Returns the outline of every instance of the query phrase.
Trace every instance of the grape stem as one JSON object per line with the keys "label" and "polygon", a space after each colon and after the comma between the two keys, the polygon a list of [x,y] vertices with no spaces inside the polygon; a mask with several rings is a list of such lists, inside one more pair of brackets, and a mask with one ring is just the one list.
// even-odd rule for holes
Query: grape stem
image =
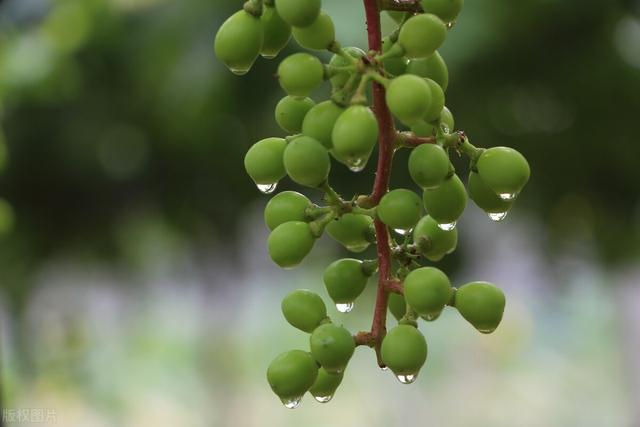
{"label": "grape stem", "polygon": [[435,136],[425,137],[420,137],[411,132],[396,132],[396,140],[399,146],[408,147],[415,147],[424,144],[436,144],[437,140]]}
{"label": "grape stem", "polygon": [[423,11],[419,0],[378,0],[378,5],[379,10],[403,11],[410,12],[418,12]]}

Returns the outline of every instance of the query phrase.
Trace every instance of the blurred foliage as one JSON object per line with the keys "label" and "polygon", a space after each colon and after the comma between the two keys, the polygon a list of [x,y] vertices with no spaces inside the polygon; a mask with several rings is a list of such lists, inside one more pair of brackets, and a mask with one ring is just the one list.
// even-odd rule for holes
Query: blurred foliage
{"label": "blurred foliage", "polygon": [[[7,142],[0,138],[0,195],[13,205],[0,204],[0,267],[3,283],[17,297],[27,290],[24,279],[51,255],[69,252],[116,261],[126,253],[122,238],[143,216],[160,217],[196,243],[222,238],[232,246],[238,214],[260,196],[244,173],[241,160],[252,142],[269,134],[281,134],[272,118],[272,110],[281,94],[272,76],[278,62],[260,60],[249,76],[235,77],[214,60],[211,45],[216,28],[242,1],[84,0],[6,0],[0,3],[0,87],[1,125]],[[526,154],[533,168],[532,182],[519,204],[520,213],[530,212],[548,225],[548,251],[595,239],[601,260],[611,264],[638,256],[640,233],[640,173],[637,166],[640,150],[634,124],[640,107],[640,6],[637,1],[577,0],[495,0],[482,2],[469,1],[442,52],[450,67],[452,82],[447,97],[458,124],[478,146],[511,145]],[[360,2],[325,1],[326,8],[346,11],[335,15],[339,38],[364,44],[364,29]],[[373,165],[358,177],[335,165],[336,187],[349,195],[369,187]],[[401,152],[393,185],[410,185]],[[292,42],[288,52],[299,49]]]}

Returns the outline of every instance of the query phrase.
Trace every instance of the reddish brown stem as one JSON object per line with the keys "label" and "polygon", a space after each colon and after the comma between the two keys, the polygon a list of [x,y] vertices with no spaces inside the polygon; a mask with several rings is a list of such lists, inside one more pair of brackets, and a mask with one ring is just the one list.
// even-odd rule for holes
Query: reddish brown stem
{"label": "reddish brown stem", "polygon": [[413,147],[424,144],[436,144],[437,142],[435,136],[425,137],[420,137],[410,132],[399,132],[397,135],[399,141],[405,146]]}
{"label": "reddish brown stem", "polygon": [[397,280],[390,280],[386,282],[386,286],[389,292],[395,293],[398,294],[403,295],[404,292],[403,283]]}
{"label": "reddish brown stem", "polygon": [[[396,133],[393,119],[385,101],[385,88],[378,83],[373,82],[373,109],[379,125],[379,150],[376,177],[370,199],[376,205],[388,190],[394,149],[394,141]],[[390,280],[391,254],[389,243],[389,234],[387,226],[377,219],[375,223],[379,272],[379,277],[375,308],[371,331],[371,335],[373,339],[380,366],[384,366],[380,356],[380,348],[382,340],[386,333],[386,320],[389,292],[385,284]],[[380,19],[380,11],[376,0],[363,0],[366,14],[369,50],[380,54],[382,42]]]}

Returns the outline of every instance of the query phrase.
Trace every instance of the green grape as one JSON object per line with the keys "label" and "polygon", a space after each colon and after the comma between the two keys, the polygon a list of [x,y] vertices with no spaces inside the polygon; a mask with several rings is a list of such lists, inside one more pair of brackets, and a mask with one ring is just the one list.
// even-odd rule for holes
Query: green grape
{"label": "green grape", "polygon": [[410,383],[414,381],[419,371],[426,361],[427,355],[427,344],[424,337],[417,328],[409,325],[398,325],[389,331],[383,340],[381,348],[381,352],[382,360],[386,366],[394,372],[403,383]]}
{"label": "green grape", "polygon": [[315,242],[315,238],[309,226],[306,222],[298,221],[291,221],[282,224],[275,228],[268,237],[268,251],[273,261],[282,268],[292,268],[298,265],[310,252]]}
{"label": "green grape", "polygon": [[419,315],[424,316],[429,320],[436,318],[442,311],[451,298],[453,291],[449,280],[445,273],[438,269],[433,267],[424,267],[411,271],[404,280],[404,295],[407,302]]}
{"label": "green grape", "polygon": [[7,234],[13,230],[15,223],[15,213],[13,207],[5,200],[0,197],[0,237]]}
{"label": "green grape", "polygon": [[278,12],[284,20],[294,27],[306,27],[314,23],[321,11],[321,0],[275,0],[275,5]]}
{"label": "green grape", "polygon": [[310,353],[300,350],[290,350],[279,355],[272,361],[267,370],[267,379],[273,391],[283,402],[289,408],[296,408],[301,398],[314,384],[318,375],[318,367],[315,360]]}
{"label": "green grape", "polygon": [[306,27],[295,27],[293,30],[293,36],[299,45],[305,48],[315,50],[324,50],[329,48],[335,41],[335,30],[333,22],[330,16],[323,11],[321,11],[315,21],[310,25]]}
{"label": "green grape", "polygon": [[275,58],[278,54],[288,43],[291,37],[292,30],[290,25],[281,18],[274,7],[266,5],[265,4],[261,18],[263,29],[263,42],[260,54],[265,58],[270,59]]}
{"label": "green grape", "polygon": [[314,139],[306,136],[302,136],[290,141],[285,150],[283,158],[285,170],[291,179],[298,184],[310,187],[317,187],[327,180],[330,169],[330,159],[327,150],[321,143]]}
{"label": "green grape", "polygon": [[292,221],[298,221],[305,222],[307,219],[305,211],[313,205],[307,197],[295,191],[284,191],[274,196],[266,205],[264,213],[264,219],[268,228],[272,231],[281,224]]}
{"label": "green grape", "polygon": [[457,229],[448,230],[444,230],[440,228],[435,220],[429,216],[424,216],[418,223],[415,228],[413,233],[414,241],[419,242],[424,239],[428,240],[429,244],[421,253],[428,259],[432,261],[438,261],[443,258],[446,254],[452,253],[457,248],[458,234]]}
{"label": "green grape", "polygon": [[446,37],[446,29],[445,25],[436,15],[430,14],[420,14],[410,18],[402,25],[398,38],[398,43],[404,50],[405,55],[410,59],[425,58],[433,54],[442,44]]}
{"label": "green grape", "polygon": [[464,0],[422,0],[421,3],[422,7],[425,12],[434,14],[441,18],[445,22],[454,22],[461,10],[464,4]]}
{"label": "green grape", "polygon": [[[399,57],[390,57],[382,61],[385,71],[394,76],[399,76],[405,73],[406,71],[408,60],[403,56]],[[383,41],[382,48],[382,52],[385,53],[389,51],[393,47],[394,43],[389,39],[391,38],[387,37]]]}
{"label": "green grape", "polygon": [[278,78],[281,86],[289,95],[301,97],[307,97],[315,88],[321,84],[324,78],[324,67],[318,58],[306,53],[297,53],[289,56],[282,61],[278,68]]}
{"label": "green grape", "polygon": [[423,120],[419,121],[411,125],[411,130],[416,136],[421,137],[427,137],[436,136],[436,126],[433,125]]}
{"label": "green grape", "polygon": [[[348,81],[352,74],[352,72],[346,71],[340,71],[333,75],[330,80],[333,88],[337,90],[342,88]],[[336,68],[352,66],[352,62],[343,56],[338,54],[334,54],[331,59],[329,65]],[[343,49],[350,56],[356,59],[360,59],[365,57],[367,53],[356,47],[347,47]]]}
{"label": "green grape", "polygon": [[436,120],[441,117],[445,102],[445,98],[444,93],[441,87],[434,81],[430,79],[425,79],[430,89],[431,97],[431,101],[428,109],[424,116],[424,119],[429,122]]}
{"label": "green grape", "polygon": [[441,55],[437,51],[426,58],[417,59],[413,59],[409,61],[406,72],[420,76],[424,78],[430,78],[440,85],[444,92],[447,89],[449,80],[448,69]]}
{"label": "green grape", "polygon": [[409,124],[414,123],[424,118],[426,114],[430,111],[432,100],[432,94],[429,85],[423,78],[410,74],[405,74],[392,80],[387,90],[386,97],[387,104],[391,112],[400,120],[404,123]]}
{"label": "green grape", "polygon": [[271,185],[276,183],[286,175],[286,173],[283,162],[283,157],[287,144],[285,140],[281,138],[267,138],[258,142],[251,147],[246,154],[244,160],[245,168],[248,174],[254,181],[257,185]]}
{"label": "green grape", "polygon": [[405,19],[406,12],[399,11],[387,10],[387,14],[398,24],[403,23],[401,22]]}
{"label": "green grape", "polygon": [[312,333],[327,316],[326,306],[319,295],[308,290],[295,290],[286,295],[281,304],[282,312],[287,322],[296,328],[308,333]]}
{"label": "green grape", "polygon": [[313,138],[322,143],[328,149],[332,149],[332,134],[335,123],[340,115],[344,112],[344,108],[340,106],[331,100],[327,100],[318,104],[311,108],[305,117],[302,126],[302,133],[306,136]]}
{"label": "green grape", "polygon": [[411,176],[416,184],[425,189],[432,189],[438,187],[446,178],[450,170],[450,164],[449,157],[445,150],[440,146],[436,144],[422,144],[412,150],[408,163],[408,168]]}
{"label": "green grape", "polygon": [[310,109],[316,105],[313,100],[309,98],[286,96],[280,100],[275,109],[275,119],[279,126],[284,130],[292,134],[300,133],[302,129],[303,120]]}
{"label": "green grape", "polygon": [[455,306],[463,317],[479,331],[487,334],[493,332],[501,322],[505,306],[505,297],[503,292],[493,284],[485,282],[474,282],[461,286],[457,291],[455,297]]}
{"label": "green grape", "polygon": [[318,326],[312,333],[310,339],[310,346],[311,352],[316,361],[329,373],[340,373],[344,370],[355,350],[355,342],[349,331],[342,327],[329,323]]}
{"label": "green grape", "polygon": [[254,16],[241,9],[226,20],[217,32],[214,43],[214,48],[216,56],[234,73],[238,75],[246,74],[252,66],[260,52],[263,44],[263,27],[260,18]]}
{"label": "green grape", "polygon": [[446,132],[454,131],[455,127],[455,123],[454,118],[450,110],[445,106],[441,114],[441,122]]}
{"label": "green grape", "polygon": [[361,294],[366,286],[369,277],[365,272],[362,261],[355,259],[341,259],[334,262],[328,266],[324,273],[323,278],[327,292],[331,298],[336,304],[349,305],[349,310],[353,301]]}
{"label": "green grape", "polygon": [[315,382],[309,391],[309,393],[313,395],[316,400],[321,403],[325,403],[331,400],[335,392],[342,382],[344,374],[343,371],[337,374],[328,372],[323,368],[318,369],[318,376]]}
{"label": "green grape", "polygon": [[513,201],[509,200],[503,200],[485,184],[479,174],[471,171],[468,181],[468,192],[469,196],[476,204],[480,208],[487,212],[492,220],[498,221],[503,219],[511,208]]}
{"label": "green grape", "polygon": [[406,313],[406,302],[404,296],[396,293],[391,293],[389,296],[388,307],[394,317],[398,320],[402,319]]}
{"label": "green grape", "polygon": [[381,199],[377,209],[377,214],[380,220],[387,225],[397,231],[403,234],[414,227],[421,217],[421,204],[420,197],[412,191],[405,189],[397,189],[388,193]]}
{"label": "green grape", "polygon": [[334,151],[338,156],[346,161],[350,167],[355,168],[363,167],[377,142],[378,136],[378,124],[375,116],[369,107],[359,105],[355,105],[346,109],[338,118],[335,123],[332,134],[333,147]]}
{"label": "green grape", "polygon": [[428,214],[446,229],[446,225],[455,226],[456,221],[463,213],[467,203],[467,194],[464,185],[458,176],[454,175],[440,184],[437,188],[429,190],[425,190],[423,194],[423,200],[425,208]]}
{"label": "green grape", "polygon": [[375,233],[373,229],[373,219],[369,216],[358,214],[348,213],[341,216],[327,225],[326,230],[329,235],[348,249],[353,252],[361,252],[367,249],[371,243],[368,237]]}
{"label": "green grape", "polygon": [[484,183],[504,200],[511,200],[515,198],[529,180],[530,174],[530,169],[527,160],[517,151],[511,148],[505,147],[494,147],[484,151],[477,160],[477,170]]}

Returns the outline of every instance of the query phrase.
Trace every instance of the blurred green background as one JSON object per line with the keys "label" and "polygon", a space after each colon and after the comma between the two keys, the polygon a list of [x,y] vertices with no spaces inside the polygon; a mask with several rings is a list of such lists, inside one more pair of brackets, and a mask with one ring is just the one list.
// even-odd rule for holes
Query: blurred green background
{"label": "blurred green background", "polygon": [[[640,147],[637,129],[640,110],[640,0],[469,0],[441,51],[450,68],[451,85],[446,98],[460,128],[479,146],[509,145],[523,152],[532,164],[532,179],[508,220],[496,225],[470,204],[460,225],[460,250],[442,264],[456,285],[474,279],[494,281],[506,290],[508,302],[504,323],[493,336],[479,336],[454,312],[446,312],[437,323],[421,326],[430,344],[430,357],[416,384],[407,387],[376,367],[372,351],[359,348],[334,401],[322,406],[307,397],[296,411],[285,410],[269,389],[263,374],[269,361],[283,349],[307,347],[307,337],[287,326],[279,311],[279,301],[291,288],[306,287],[322,293],[321,271],[334,258],[347,254],[326,238],[299,269],[287,273],[271,265],[265,250],[266,231],[260,214],[267,200],[244,173],[242,162],[247,147],[264,136],[281,135],[271,113],[282,93],[273,77],[278,61],[259,60],[250,75],[235,77],[216,61],[211,48],[215,30],[243,1],[219,0],[0,0],[0,388],[4,425],[125,426],[382,426],[419,425],[495,427],[576,426],[640,426]],[[324,0],[324,8],[333,16],[341,44],[365,47],[364,17],[360,0]],[[350,316],[331,309],[329,314],[355,331],[369,327],[374,295],[373,283]],[[368,192],[373,165],[358,176],[335,164],[334,186],[346,195]],[[414,188],[408,177],[405,152],[396,158],[393,185]],[[15,419],[16,409],[49,410],[46,421]],[[313,95],[317,101],[327,95],[326,88]],[[300,49],[292,41],[284,55]]]}

